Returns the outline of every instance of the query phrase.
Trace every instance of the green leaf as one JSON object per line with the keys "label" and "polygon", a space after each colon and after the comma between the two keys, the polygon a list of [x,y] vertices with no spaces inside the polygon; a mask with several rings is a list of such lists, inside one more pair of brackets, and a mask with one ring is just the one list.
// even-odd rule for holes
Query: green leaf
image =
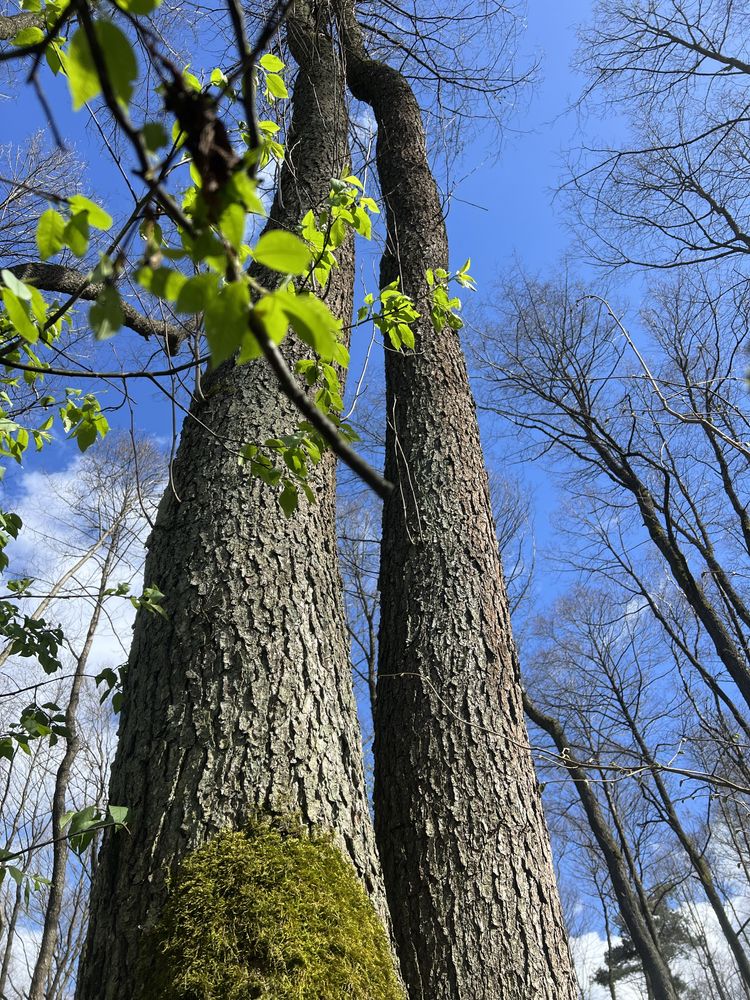
{"label": "green leaf", "polygon": [[76,256],[80,257],[84,256],[88,249],[89,237],[89,230],[88,213],[82,212],[71,217],[65,225],[64,234],[65,242]]}
{"label": "green leaf", "polygon": [[162,0],[115,0],[117,6],[124,11],[136,15],[146,15],[152,13],[160,4]]}
{"label": "green leaf", "polygon": [[128,807],[109,804],[108,807],[108,812],[113,822],[119,826],[123,826],[127,823],[129,815],[129,811]]}
{"label": "green leaf", "polygon": [[55,210],[50,208],[41,215],[37,224],[36,241],[41,257],[44,260],[59,253],[64,245],[64,238],[65,222],[62,216]]}
{"label": "green leaf", "polygon": [[115,334],[121,327],[123,323],[123,313],[119,294],[113,286],[107,284],[99,295],[95,303],[89,309],[89,321],[97,340],[106,340]]}
{"label": "green leaf", "polygon": [[298,237],[285,231],[276,229],[263,234],[253,250],[253,256],[256,261],[272,270],[287,274],[302,275],[307,273],[313,261],[313,254],[303,241]]}
{"label": "green leaf", "polygon": [[60,46],[54,41],[46,46],[44,55],[47,62],[54,75],[58,75],[63,68],[63,64]]}
{"label": "green leaf", "polygon": [[32,297],[31,288],[18,279],[12,272],[6,269],[1,269],[0,274],[4,284],[20,299],[29,303]]}
{"label": "green leaf", "polygon": [[249,177],[246,171],[235,171],[225,189],[226,195],[231,200],[240,202],[250,212],[260,215],[265,215],[265,208],[257,193],[257,183]]}
{"label": "green leaf", "polygon": [[205,309],[204,321],[208,343],[211,350],[212,362],[215,366],[229,358],[238,350],[247,331],[250,304],[248,285],[244,282],[233,282],[223,286]]}
{"label": "green leaf", "polygon": [[297,488],[290,480],[286,479],[281,493],[279,497],[279,502],[283,512],[288,519],[297,508],[299,497]]}
{"label": "green leaf", "polygon": [[24,873],[19,869],[16,866],[8,865],[6,869],[13,879],[17,886],[21,886],[24,878]]}
{"label": "green leaf", "polygon": [[43,40],[45,36],[43,31],[38,27],[31,26],[21,30],[13,37],[11,44],[18,47],[25,47],[35,45]]}
{"label": "green leaf", "polygon": [[210,76],[210,83],[215,86],[224,86],[228,82],[226,76],[222,70],[217,67],[212,70]]}
{"label": "green leaf", "polygon": [[325,303],[310,293],[279,295],[279,302],[286,313],[290,324],[300,339],[318,353],[322,360],[327,361],[333,360],[340,330],[340,323],[332,314]]}
{"label": "green leaf", "polygon": [[216,294],[218,285],[218,275],[211,273],[203,273],[187,280],[178,294],[175,307],[178,312],[191,313],[197,313],[205,310]]}
{"label": "green leaf", "polygon": [[186,133],[182,131],[178,121],[175,120],[172,127],[172,141],[176,149],[179,149],[184,143],[187,137]]}
{"label": "green leaf", "polygon": [[189,65],[184,67],[182,74],[183,79],[186,85],[191,89],[197,92],[202,90],[201,82],[196,75],[189,71]]}
{"label": "green leaf", "polygon": [[136,277],[140,285],[160,298],[175,301],[188,279],[180,272],[169,268],[164,267],[154,270],[145,266],[137,272]]}
{"label": "green leaf", "polygon": [[[277,345],[281,344],[287,335],[289,327],[289,321],[281,301],[286,298],[286,293],[271,293],[262,297],[254,308],[254,314],[262,323],[270,340]],[[261,356],[263,352],[254,335],[249,330],[243,339],[237,361],[238,365],[248,361]]]}
{"label": "green leaf", "polygon": [[404,346],[410,349],[414,349],[415,343],[414,333],[408,325],[404,324],[398,324],[398,332],[400,339]]}
{"label": "green leaf", "polygon": [[147,149],[151,152],[155,151],[167,145],[169,139],[166,131],[163,125],[158,122],[147,122],[142,126],[141,131]]}
{"label": "green leaf", "polygon": [[111,228],[113,222],[112,218],[106,211],[89,199],[82,195],[77,194],[68,199],[74,214],[83,213],[87,214],[89,224],[95,228],[100,230],[105,231]]}
{"label": "green leaf", "polygon": [[277,73],[284,69],[285,63],[275,55],[271,53],[265,53],[259,61],[260,66],[268,73]]}
{"label": "green leaf", "polygon": [[[138,73],[136,58],[130,43],[122,31],[109,21],[98,19],[93,27],[115,97],[125,103],[129,102]],[[65,69],[73,102],[73,109],[78,110],[87,102],[98,96],[103,91],[85,32],[82,27],[74,34],[65,56]]]}
{"label": "green leaf", "polygon": [[245,219],[246,215],[245,210],[241,204],[234,203],[227,206],[221,214],[219,218],[219,228],[222,233],[230,244],[237,250],[243,245],[245,229]]}
{"label": "green leaf", "polygon": [[37,328],[31,321],[22,302],[10,288],[3,288],[1,293],[8,317],[18,335],[29,343],[35,343],[39,337],[39,332]]}
{"label": "green leaf", "polygon": [[289,94],[283,78],[275,73],[269,73],[266,77],[266,87],[269,94],[276,98],[288,98]]}

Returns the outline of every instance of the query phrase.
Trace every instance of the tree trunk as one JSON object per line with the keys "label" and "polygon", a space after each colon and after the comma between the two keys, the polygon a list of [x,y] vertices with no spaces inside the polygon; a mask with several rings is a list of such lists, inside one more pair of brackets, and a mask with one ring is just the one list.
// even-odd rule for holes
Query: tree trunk
{"label": "tree trunk", "polygon": [[66,872],[69,849],[67,840],[64,835],[63,822],[66,811],[66,801],[74,764],[79,753],[81,744],[77,720],[79,704],[89,658],[101,616],[109,579],[116,560],[120,534],[120,524],[115,524],[113,529],[101,572],[98,590],[82,649],[77,658],[65,718],[66,736],[64,753],[56,772],[52,808],[53,862],[41,939],[31,981],[28,1000],[45,1000],[55,949],[58,939],[61,912],[66,885]]}
{"label": "tree trunk", "polygon": [[724,905],[703,850],[694,841],[682,824],[669,791],[635,717],[619,689],[612,687],[627,725],[640,750],[643,760],[648,767],[663,808],[664,817],[681,844],[712,908],[732,954],[746,990],[750,987],[750,959]]}
{"label": "tree trunk", "polygon": [[381,588],[380,656],[375,727],[375,808],[378,843],[402,969],[412,1000],[572,1000],[577,994],[554,877],[547,834],[522,711],[519,679],[513,662],[510,624],[477,422],[463,354],[456,333],[432,329],[426,268],[448,268],[448,247],[440,200],[428,161],[421,113],[407,80],[393,68],[369,59],[350,7],[343,11],[348,83],[355,97],[371,105],[378,123],[377,164],[387,215],[387,246],[381,268],[381,287],[398,278],[422,315],[415,325],[416,347],[413,353],[386,352],[387,422],[386,477],[397,485],[384,506]]}
{"label": "tree trunk", "polygon": [[653,986],[662,1000],[677,1000],[677,995],[669,968],[650,926],[650,917],[641,904],[639,896],[633,888],[631,874],[625,859],[619,849],[590,784],[584,767],[568,756],[570,744],[559,721],[541,711],[528,696],[524,696],[524,708],[530,719],[550,736],[560,754],[568,758],[567,769],[574,783],[591,831],[598,845],[605,863],[620,912],[642,965],[649,989]]}
{"label": "tree trunk", "polygon": [[[131,1000],[142,932],[155,923],[165,891],[165,877],[184,853],[225,828],[238,828],[257,808],[279,813],[296,812],[304,823],[332,830],[383,916],[385,905],[365,790],[360,735],[353,692],[335,535],[335,467],[330,458],[321,463],[313,480],[318,504],[305,505],[287,522],[271,490],[237,464],[239,446],[292,432],[300,418],[262,362],[225,367],[207,381],[184,427],[171,488],[165,493],[150,540],[145,579],[165,592],[166,619],[139,612],[125,684],[120,740],[111,782],[111,800],[132,809],[131,834],[106,837],[93,890],[91,925],[77,993],[79,1000]],[[332,179],[348,166],[347,117],[340,66],[329,38],[314,28],[298,1],[287,27],[290,48],[300,68],[294,89],[292,130],[287,143],[291,163],[284,169],[270,225],[294,228],[307,210],[326,201]],[[349,321],[353,290],[353,248],[343,250],[326,299],[333,312]]]}

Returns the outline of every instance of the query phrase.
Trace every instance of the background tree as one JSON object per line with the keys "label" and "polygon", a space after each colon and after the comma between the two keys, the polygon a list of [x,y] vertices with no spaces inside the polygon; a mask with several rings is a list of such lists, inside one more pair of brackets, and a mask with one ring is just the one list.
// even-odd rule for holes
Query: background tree
{"label": "background tree", "polygon": [[[683,858],[678,877],[688,899],[706,901],[714,912],[741,981],[749,984],[743,919],[734,913],[734,900],[745,891],[741,880],[726,879],[712,817],[723,802],[740,804],[748,786],[743,774],[747,745],[746,715],[742,708],[747,661],[747,626],[744,617],[747,546],[744,537],[744,428],[747,417],[742,378],[737,369],[745,340],[742,289],[684,274],[658,286],[641,320],[646,333],[642,349],[605,301],[571,287],[543,285],[526,280],[508,291],[509,314],[489,340],[484,371],[491,406],[531,433],[529,439],[556,456],[574,504],[567,517],[570,544],[563,559],[586,580],[600,582],[583,602],[573,596],[559,603],[552,618],[538,627],[536,641],[525,648],[529,715],[551,736],[574,780],[577,793],[605,859],[623,921],[648,975],[647,941],[632,924],[632,901],[648,925],[649,881],[640,901],[624,899],[618,867],[636,847],[644,829],[657,829]],[[609,787],[629,774],[634,780],[645,826],[632,828],[615,815]],[[667,957],[652,919],[658,949]]]}
{"label": "background tree", "polygon": [[747,75],[750,71],[745,24],[745,4],[730,0],[707,4],[697,0],[669,0],[663,3],[640,0],[634,4],[605,0],[596,4],[593,26],[583,31],[579,66],[587,75],[584,106],[601,106],[625,125],[625,138],[617,147],[587,149],[573,165],[569,188],[573,212],[580,218],[587,248],[595,260],[614,266],[629,264],[665,268],[733,258],[739,265],[750,246],[746,223],[748,189],[747,157],[748,133]]}
{"label": "background tree", "polygon": [[[14,867],[22,876],[6,877],[3,889],[6,916],[2,946],[2,991],[9,996],[69,997],[86,925],[89,879],[107,801],[106,785],[114,734],[109,704],[103,706],[96,680],[103,665],[113,678],[118,661],[110,661],[106,649],[115,640],[123,605],[122,588],[139,575],[147,517],[154,509],[165,471],[162,458],[149,442],[140,441],[138,462],[134,461],[131,439],[122,436],[105,443],[95,456],[82,459],[73,475],[59,474],[36,486],[43,514],[28,503],[27,539],[38,523],[40,543],[28,554],[27,571],[35,576],[26,599],[37,617],[44,611],[64,623],[66,640],[61,671],[50,676],[37,665],[14,658],[11,650],[4,658],[1,701],[4,724],[30,705],[48,708],[54,700],[65,726],[50,743],[42,739],[43,729],[30,746],[30,755],[15,754],[7,764],[3,788],[3,817],[13,821],[3,829],[6,842],[16,855]],[[72,825],[80,834],[72,839],[76,854],[70,855],[68,837]],[[39,891],[28,893],[36,879]]]}

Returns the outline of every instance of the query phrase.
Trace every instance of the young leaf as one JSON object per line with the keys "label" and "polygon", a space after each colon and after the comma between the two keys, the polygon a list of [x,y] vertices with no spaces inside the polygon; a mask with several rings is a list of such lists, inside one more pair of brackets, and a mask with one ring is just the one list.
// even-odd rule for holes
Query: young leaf
{"label": "young leaf", "polygon": [[83,195],[77,194],[68,199],[74,214],[82,213],[86,213],[89,224],[97,229],[105,231],[111,228],[113,220],[111,216],[102,208]]}
{"label": "young leaf", "polygon": [[152,13],[160,4],[162,0],[115,0],[117,6],[125,12],[137,15],[146,15]]}
{"label": "young leaf", "polygon": [[266,77],[266,87],[269,94],[276,98],[288,98],[289,94],[285,83],[282,77],[275,73],[269,73]]}
{"label": "young leaf", "polygon": [[282,60],[272,53],[265,53],[259,61],[260,66],[268,73],[277,73],[284,69],[285,64]]}
{"label": "young leaf", "polygon": [[32,294],[31,288],[21,281],[10,271],[4,268],[0,271],[0,275],[4,284],[8,288],[20,299],[27,302],[31,302]]}
{"label": "young leaf", "polygon": [[212,357],[212,361],[215,366],[229,358],[237,351],[247,331],[249,307],[249,287],[243,282],[232,282],[222,287],[206,308],[204,318],[206,333]]}
{"label": "young leaf", "polygon": [[298,504],[298,490],[291,481],[287,479],[284,483],[283,489],[279,497],[279,503],[286,517],[289,518],[297,508]]}
{"label": "young leaf", "polygon": [[45,36],[43,31],[38,27],[27,27],[18,32],[12,39],[11,44],[18,47],[25,47],[37,44],[43,40]]}
{"label": "young leaf", "polygon": [[164,126],[158,122],[147,122],[142,126],[141,131],[147,149],[151,152],[155,151],[162,147],[166,146],[169,140]]}
{"label": "young leaf", "polygon": [[21,301],[12,290],[6,287],[2,289],[2,297],[6,310],[8,318],[15,329],[16,333],[29,343],[34,343],[38,340],[39,332],[37,328],[31,321]]}
{"label": "young leaf", "polygon": [[308,293],[279,295],[279,303],[287,315],[289,323],[302,341],[315,350],[324,361],[333,361],[340,325],[323,302],[315,296]]}
{"label": "young leaf", "polygon": [[218,282],[218,275],[211,273],[202,273],[187,280],[182,287],[177,297],[175,308],[178,312],[197,313],[205,310],[216,294]]}
{"label": "young leaf", "polygon": [[118,826],[124,826],[127,822],[129,814],[129,810],[128,807],[114,805],[110,804],[108,807],[108,812],[114,824]]}
{"label": "young leaf", "polygon": [[[127,38],[122,31],[109,21],[98,19],[93,27],[115,96],[125,103],[129,102],[138,73],[135,55]],[[65,68],[68,79],[74,110],[79,110],[85,103],[100,95],[102,88],[84,28],[79,28],[74,34],[65,56]]]}
{"label": "young leaf", "polygon": [[89,321],[97,340],[103,340],[108,339],[120,329],[123,323],[123,314],[119,294],[113,286],[106,285],[89,311]]}
{"label": "young leaf", "polygon": [[65,225],[64,234],[65,242],[76,256],[80,257],[84,256],[88,249],[89,235],[89,230],[88,213],[82,212],[71,217]]}
{"label": "young leaf", "polygon": [[45,260],[57,254],[64,247],[64,236],[65,222],[62,216],[54,209],[47,209],[40,217],[37,225],[36,242],[41,258]]}
{"label": "young leaf", "polygon": [[276,229],[263,234],[253,250],[253,256],[256,261],[272,270],[287,274],[300,275],[306,274],[309,269],[313,259],[312,252],[300,238],[288,232]]}
{"label": "young leaf", "polygon": [[219,227],[222,233],[230,244],[237,250],[239,250],[244,240],[245,224],[246,213],[242,205],[235,203],[227,206],[222,213],[219,219]]}

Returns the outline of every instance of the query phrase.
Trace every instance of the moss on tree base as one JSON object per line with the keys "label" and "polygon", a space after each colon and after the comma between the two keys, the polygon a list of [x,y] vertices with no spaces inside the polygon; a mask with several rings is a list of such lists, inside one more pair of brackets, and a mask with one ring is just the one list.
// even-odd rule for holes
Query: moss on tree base
{"label": "moss on tree base", "polygon": [[405,1000],[396,977],[386,933],[354,870],[327,836],[309,836],[301,827],[258,819],[241,832],[224,832],[184,859],[171,885],[161,920],[147,944],[156,972],[140,995],[147,1000]]}

